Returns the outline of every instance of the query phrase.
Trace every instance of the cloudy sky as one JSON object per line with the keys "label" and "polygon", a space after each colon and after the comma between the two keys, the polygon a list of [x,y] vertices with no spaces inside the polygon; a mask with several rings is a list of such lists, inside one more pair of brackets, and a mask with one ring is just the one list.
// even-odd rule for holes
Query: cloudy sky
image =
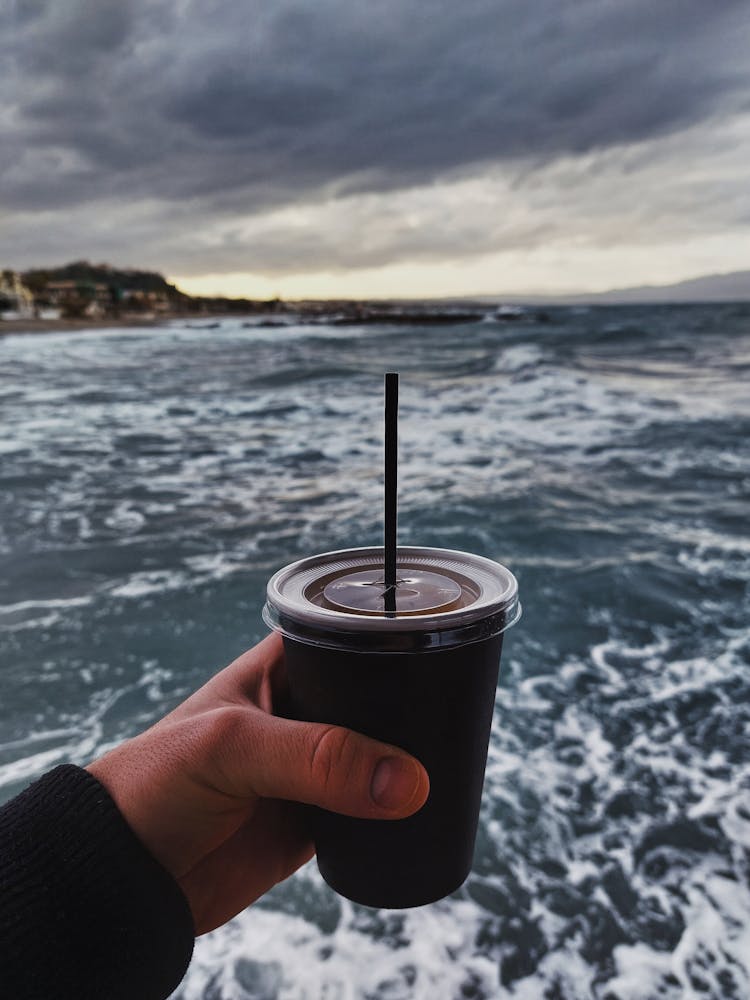
{"label": "cloudy sky", "polygon": [[434,295],[603,289],[750,268],[750,4],[745,0],[279,0],[0,0],[0,265],[23,268],[82,258],[162,270],[189,292],[293,296]]}

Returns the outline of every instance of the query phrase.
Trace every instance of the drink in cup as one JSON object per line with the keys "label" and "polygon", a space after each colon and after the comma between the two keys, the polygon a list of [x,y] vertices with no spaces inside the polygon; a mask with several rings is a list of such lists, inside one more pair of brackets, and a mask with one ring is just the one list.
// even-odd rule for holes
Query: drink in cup
{"label": "drink in cup", "polygon": [[291,699],[290,714],[300,720],[340,725],[403,748],[421,761],[430,776],[430,794],[424,806],[413,816],[395,821],[358,819],[311,807],[311,819],[319,869],[330,886],[353,901],[375,907],[411,907],[433,902],[460,887],[471,868],[504,631],[520,617],[517,582],[511,572],[497,562],[463,552],[427,547],[398,547],[395,585],[386,586],[383,548],[371,547],[325,553],[295,562],[276,573],[269,582],[263,620],[283,636]]}

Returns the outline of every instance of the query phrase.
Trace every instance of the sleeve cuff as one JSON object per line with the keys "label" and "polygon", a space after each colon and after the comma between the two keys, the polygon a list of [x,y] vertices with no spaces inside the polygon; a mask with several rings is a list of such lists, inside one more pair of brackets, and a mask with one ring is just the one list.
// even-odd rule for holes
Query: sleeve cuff
{"label": "sleeve cuff", "polygon": [[61,765],[42,777],[0,810],[0,983],[17,1000],[36,998],[64,1000],[163,1000],[178,986],[191,960],[195,929],[188,903],[177,883],[137,839],[103,786],[88,772],[73,765]]}

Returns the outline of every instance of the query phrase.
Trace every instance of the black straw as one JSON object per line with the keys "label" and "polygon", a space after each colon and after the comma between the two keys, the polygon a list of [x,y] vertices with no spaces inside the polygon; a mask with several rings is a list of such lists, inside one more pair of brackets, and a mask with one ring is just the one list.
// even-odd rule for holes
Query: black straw
{"label": "black straw", "polygon": [[397,547],[397,458],[398,394],[399,374],[394,372],[387,372],[385,376],[385,465],[384,488],[384,578],[385,584],[384,599],[386,612],[396,613],[396,592],[397,574],[396,569]]}

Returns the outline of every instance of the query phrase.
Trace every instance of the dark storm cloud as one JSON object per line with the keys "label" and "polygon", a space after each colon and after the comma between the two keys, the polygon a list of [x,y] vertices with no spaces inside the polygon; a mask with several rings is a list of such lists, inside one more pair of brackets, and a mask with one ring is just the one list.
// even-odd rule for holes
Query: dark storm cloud
{"label": "dark storm cloud", "polygon": [[[191,198],[193,224],[230,212],[248,213],[306,198],[323,189],[337,193],[385,190],[426,183],[481,164],[548,161],[562,155],[655,138],[736,108],[747,96],[748,7],[745,0],[660,0],[468,0],[464,4],[407,0],[319,0],[315,4],[277,0],[272,4],[234,0],[64,0],[7,0],[0,17],[0,62],[5,96],[0,153],[0,205],[10,212],[54,212],[90,204],[92,213],[145,200],[174,205]],[[184,212],[161,214],[163,225],[185,226]]]}

